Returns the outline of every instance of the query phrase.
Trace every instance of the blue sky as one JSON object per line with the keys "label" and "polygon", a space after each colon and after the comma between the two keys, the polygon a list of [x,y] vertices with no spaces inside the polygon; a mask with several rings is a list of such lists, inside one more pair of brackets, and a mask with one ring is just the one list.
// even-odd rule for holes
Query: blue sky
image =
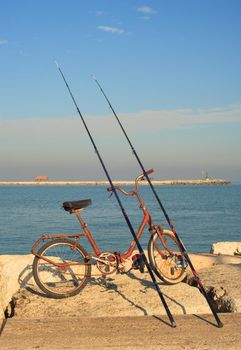
{"label": "blue sky", "polygon": [[146,167],[155,167],[155,179],[200,178],[202,170],[207,170],[210,176],[240,181],[241,167],[241,4],[241,0],[171,0],[167,1],[151,0],[141,1],[137,0],[61,1],[52,0],[32,1],[0,0],[0,180],[30,180],[40,174],[47,174],[52,179],[94,180],[103,179],[104,175],[53,60],[58,61],[69,82],[81,111],[85,117],[107,166],[114,179],[129,179],[135,177],[139,169],[105,101],[91,78],[91,74],[95,74],[102,85],[126,128],[138,153]]}

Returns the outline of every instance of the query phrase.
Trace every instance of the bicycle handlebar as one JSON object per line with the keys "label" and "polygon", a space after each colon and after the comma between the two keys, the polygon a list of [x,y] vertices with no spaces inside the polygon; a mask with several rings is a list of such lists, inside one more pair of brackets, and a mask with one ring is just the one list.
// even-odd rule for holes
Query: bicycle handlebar
{"label": "bicycle handlebar", "polygon": [[145,174],[142,174],[136,177],[135,182],[135,190],[129,191],[124,190],[124,189],[119,186],[114,186],[114,188],[111,187],[107,188],[108,193],[109,192],[113,192],[115,188],[117,190],[118,190],[123,193],[123,194],[127,196],[131,196],[137,194],[138,190],[138,181],[140,181],[144,179],[145,175],[148,175],[154,172],[154,171],[153,167],[145,172]]}
{"label": "bicycle handlebar", "polygon": [[114,186],[114,189],[113,188],[107,188],[108,193],[109,192],[113,192],[114,190],[115,189],[118,190],[124,194],[124,195],[129,196],[134,195],[135,193],[135,191],[129,191],[129,192],[124,190],[124,189],[119,186]]}
{"label": "bicycle handlebar", "polygon": [[152,168],[146,171],[147,176],[148,175],[154,172],[154,169]]}

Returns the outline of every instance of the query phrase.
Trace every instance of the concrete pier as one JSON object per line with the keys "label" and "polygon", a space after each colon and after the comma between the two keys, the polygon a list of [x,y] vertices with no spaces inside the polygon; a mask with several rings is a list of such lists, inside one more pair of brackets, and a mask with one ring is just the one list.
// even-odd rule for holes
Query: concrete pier
{"label": "concrete pier", "polygon": [[[98,186],[102,185],[105,186],[109,186],[109,181],[0,181],[0,186],[22,185],[41,186],[63,186],[67,185],[88,186],[93,186],[91,185]],[[225,185],[231,183],[229,180],[221,179],[206,179],[204,180],[153,180],[152,183],[154,186],[167,185]],[[117,186],[128,185],[133,185],[136,183],[133,181],[113,181],[113,184]],[[143,181],[138,183],[141,185],[148,185],[148,181]]]}

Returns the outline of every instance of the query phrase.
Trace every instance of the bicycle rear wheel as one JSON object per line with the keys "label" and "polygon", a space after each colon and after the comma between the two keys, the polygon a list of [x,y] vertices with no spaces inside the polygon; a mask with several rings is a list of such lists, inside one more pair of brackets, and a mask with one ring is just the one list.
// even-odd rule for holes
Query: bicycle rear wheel
{"label": "bicycle rear wheel", "polygon": [[186,264],[176,239],[172,231],[167,230],[163,230],[162,234],[163,244],[157,232],[152,235],[149,242],[148,247],[148,254],[150,263],[153,270],[158,277],[166,283],[171,284],[176,284],[184,280],[186,276],[185,267]]}
{"label": "bicycle rear wheel", "polygon": [[[48,295],[54,298],[63,298],[73,296],[79,293],[81,289],[83,289],[89,280],[91,273],[91,265],[88,264],[87,253],[80,245],[69,239],[55,239],[42,246],[38,252],[39,257],[35,256],[33,263],[33,275],[36,283],[41,290]],[[42,258],[44,258],[49,259],[47,261]]]}

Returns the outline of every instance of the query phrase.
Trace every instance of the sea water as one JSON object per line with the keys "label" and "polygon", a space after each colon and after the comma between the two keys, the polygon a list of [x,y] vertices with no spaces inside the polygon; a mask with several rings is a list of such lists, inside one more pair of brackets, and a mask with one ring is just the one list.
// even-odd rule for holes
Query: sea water
{"label": "sea water", "polygon": [[[84,209],[82,215],[101,250],[118,251],[126,251],[132,239],[131,234],[114,196],[108,199],[109,194],[104,186],[0,186],[0,254],[30,254],[33,243],[43,234],[74,233],[82,232],[75,215],[71,215],[62,209],[62,202],[70,200],[92,199],[92,205]],[[198,185],[157,186],[156,190],[164,206],[187,250],[191,252],[209,253],[212,243],[223,241],[241,241],[241,184],[231,184],[229,185]],[[165,228],[169,227],[151,191],[149,186],[141,186],[140,192],[150,212],[155,224],[161,224]],[[120,192],[120,198],[133,226],[136,231],[142,218],[142,213],[137,202],[134,197],[125,197]],[[147,247],[150,234],[147,229],[143,233],[141,240],[143,248]],[[80,242],[87,250],[91,251],[85,238]],[[125,186],[125,190],[131,190],[130,186]]]}

